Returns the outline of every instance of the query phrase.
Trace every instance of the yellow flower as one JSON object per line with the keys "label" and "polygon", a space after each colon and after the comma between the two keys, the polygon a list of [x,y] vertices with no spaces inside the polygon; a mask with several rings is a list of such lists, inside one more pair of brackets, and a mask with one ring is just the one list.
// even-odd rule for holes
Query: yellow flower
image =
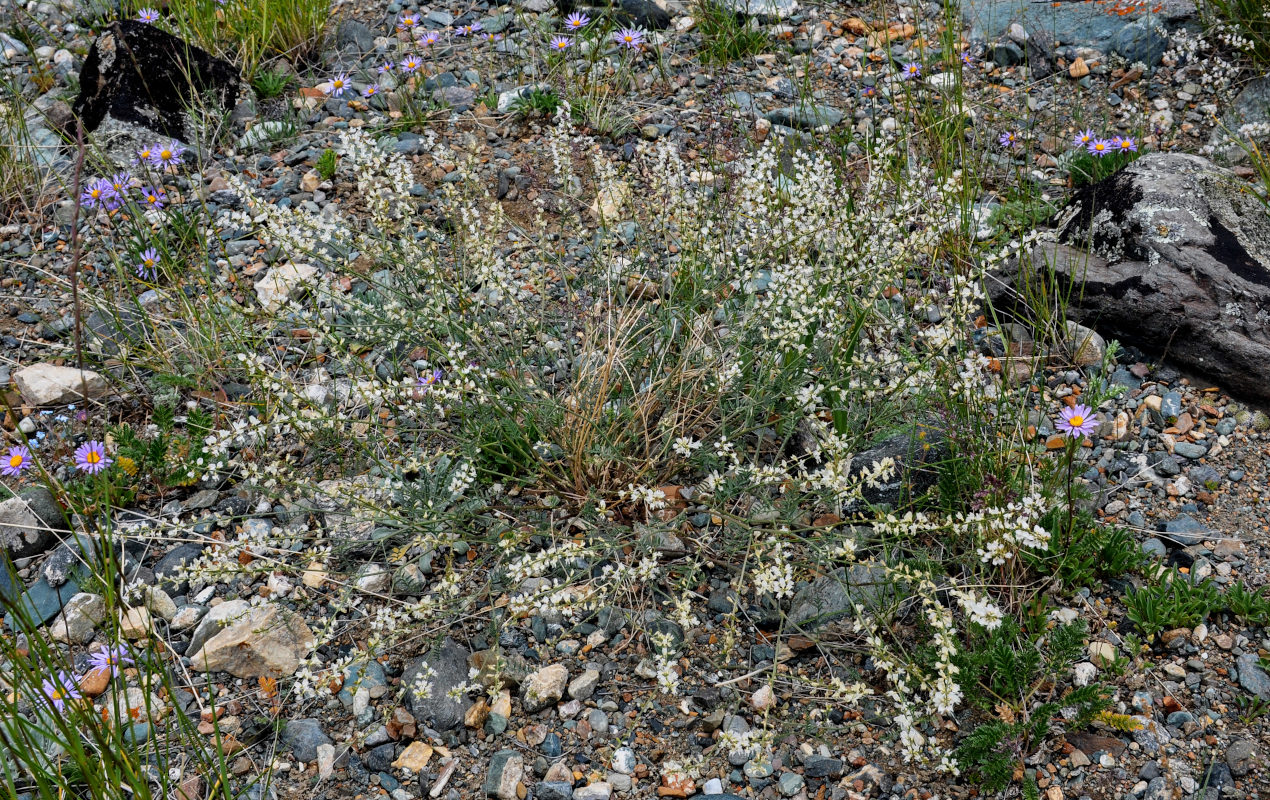
{"label": "yellow flower", "polygon": [[116,462],[117,466],[125,472],[129,477],[135,477],[138,472],[138,467],[135,461],[129,457],[125,456],[120,456]]}

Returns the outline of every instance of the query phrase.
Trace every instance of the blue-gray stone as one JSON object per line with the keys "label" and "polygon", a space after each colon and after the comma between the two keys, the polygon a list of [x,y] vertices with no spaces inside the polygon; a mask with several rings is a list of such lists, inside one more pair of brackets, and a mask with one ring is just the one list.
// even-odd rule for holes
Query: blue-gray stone
{"label": "blue-gray stone", "polygon": [[560,757],[563,753],[562,742],[558,734],[554,732],[549,732],[546,736],[541,746],[541,750],[544,756],[553,759]]}
{"label": "blue-gray stone", "polygon": [[1198,443],[1184,442],[1177,442],[1174,447],[1174,452],[1187,458],[1192,460],[1201,458],[1206,454],[1208,449],[1206,445]]}
{"label": "blue-gray stone", "polygon": [[292,754],[298,761],[308,763],[314,762],[317,758],[317,747],[326,744],[332,744],[330,737],[326,735],[317,719],[307,718],[290,720],[286,726],[281,737],[284,744],[290,747]]}
{"label": "blue-gray stone", "polygon": [[571,800],[573,793],[573,785],[566,782],[544,781],[533,785],[531,797],[535,800]]}
{"label": "blue-gray stone", "polygon": [[1141,62],[1150,68],[1159,64],[1168,46],[1168,35],[1159,26],[1145,20],[1141,20],[1124,26],[1115,36],[1112,41],[1112,49],[1123,57],[1131,64]]}
{"label": "blue-gray stone", "polygon": [[1182,395],[1178,392],[1172,391],[1164,394],[1161,398],[1161,405],[1160,414],[1167,420],[1172,420],[1179,416],[1182,412]]}
{"label": "blue-gray stone", "polygon": [[[26,591],[19,603],[29,621],[38,625],[45,624],[54,618],[71,598],[81,590],[75,578],[68,579],[64,584],[58,587],[51,586],[46,579],[41,578]],[[16,628],[14,615],[11,611],[5,614],[5,624],[11,628]]]}
{"label": "blue-gray stone", "polygon": [[1183,711],[1176,711],[1168,715],[1166,722],[1168,726],[1178,727],[1194,721],[1194,717],[1189,712]]}
{"label": "blue-gray stone", "polygon": [[1212,531],[1205,525],[1189,515],[1182,515],[1165,523],[1160,529],[1162,538],[1181,547],[1187,547],[1201,543],[1206,538],[1212,535]]}
{"label": "blue-gray stone", "polygon": [[791,772],[784,772],[778,780],[778,786],[780,793],[786,797],[792,797],[802,790],[805,781],[802,775]]}
{"label": "blue-gray stone", "polygon": [[799,104],[801,105],[780,108],[767,113],[764,117],[771,123],[806,130],[811,130],[822,127],[833,127],[840,123],[844,117],[844,113],[839,109],[825,105]]}
{"label": "blue-gray stone", "polygon": [[1145,555],[1162,558],[1166,556],[1166,546],[1160,539],[1152,537],[1142,543],[1141,550]]}
{"label": "blue-gray stone", "polygon": [[1263,700],[1270,700],[1270,676],[1259,667],[1257,654],[1246,654],[1236,658],[1239,682],[1244,689]]}

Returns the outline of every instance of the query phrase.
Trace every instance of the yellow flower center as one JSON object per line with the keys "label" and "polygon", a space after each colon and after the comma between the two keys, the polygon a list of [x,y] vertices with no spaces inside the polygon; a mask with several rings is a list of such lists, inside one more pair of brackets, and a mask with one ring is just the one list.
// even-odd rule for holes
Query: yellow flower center
{"label": "yellow flower center", "polygon": [[55,701],[63,699],[65,695],[64,691],[61,689],[54,689],[50,694],[51,699]]}
{"label": "yellow flower center", "polygon": [[1084,422],[1083,416],[1079,415],[1075,415],[1069,418],[1069,423],[1074,427],[1081,427]]}
{"label": "yellow flower center", "polygon": [[20,467],[24,462],[24,457],[19,454],[15,454],[10,457],[9,462],[10,467]]}
{"label": "yellow flower center", "polygon": [[160,156],[161,160],[167,160],[171,158],[172,154],[170,150],[166,150],[161,151]]}
{"label": "yellow flower center", "polygon": [[95,451],[89,451],[85,457],[85,461],[90,464],[96,464],[100,462],[101,458],[100,454]]}

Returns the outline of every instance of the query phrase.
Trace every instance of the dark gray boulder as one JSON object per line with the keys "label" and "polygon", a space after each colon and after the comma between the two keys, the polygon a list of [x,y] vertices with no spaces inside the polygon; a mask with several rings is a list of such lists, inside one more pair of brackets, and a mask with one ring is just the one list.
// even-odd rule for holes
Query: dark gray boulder
{"label": "dark gray boulder", "polygon": [[58,540],[58,534],[67,530],[62,510],[47,488],[34,486],[0,503],[0,549],[16,559],[39,554],[50,548]]}
{"label": "dark gray boulder", "polygon": [[79,74],[80,92],[71,109],[83,123],[86,133],[101,129],[106,138],[123,140],[118,144],[106,143],[113,159],[120,160],[148,134],[152,143],[157,138],[195,142],[199,125],[189,110],[211,101],[221,107],[217,111],[229,111],[236,102],[241,84],[237,67],[152,25],[130,20],[110,22],[92,46]]}
{"label": "dark gray boulder", "polygon": [[[457,701],[449,696],[450,690],[468,681],[469,651],[448,637],[435,649],[410,662],[403,672],[402,683],[406,688],[406,697],[412,713],[419,720],[439,731],[451,730],[461,726],[466,712],[472,701],[463,695]],[[422,696],[414,690],[421,676],[428,682],[430,691]]]}
{"label": "dark gray boulder", "polygon": [[595,17],[596,13],[611,8],[616,21],[620,24],[653,30],[664,30],[671,26],[670,14],[653,0],[594,0],[590,2],[579,2],[579,0],[556,0],[557,13],[563,17],[575,11],[591,12],[590,16]]}
{"label": "dark gray boulder", "polygon": [[[1028,274],[1051,272],[1069,301],[1067,315],[1101,334],[1166,358],[1232,392],[1260,402],[1270,400],[1270,213],[1249,185],[1201,156],[1152,152],[1103,181],[1079,189],[1068,207],[1056,217],[1056,241],[1042,243],[1020,262]],[[1017,287],[1021,267],[1018,261],[989,278],[989,291],[997,308],[1007,312],[1024,308]]]}

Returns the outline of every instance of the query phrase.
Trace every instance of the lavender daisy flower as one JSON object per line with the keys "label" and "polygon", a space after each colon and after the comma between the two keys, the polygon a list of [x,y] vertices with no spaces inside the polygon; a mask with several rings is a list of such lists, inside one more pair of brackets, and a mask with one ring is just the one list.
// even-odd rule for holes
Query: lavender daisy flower
{"label": "lavender daisy flower", "polygon": [[901,79],[906,80],[921,77],[921,64],[917,62],[911,62],[904,65],[901,72]]}
{"label": "lavender daisy flower", "polygon": [[481,22],[477,21],[471,23],[465,24],[456,28],[453,34],[455,36],[468,36],[473,34],[482,30]]}
{"label": "lavender daisy flower", "polygon": [[1095,431],[1098,425],[1098,421],[1091,408],[1083,404],[1079,404],[1070,408],[1064,408],[1060,413],[1061,419],[1057,422],[1056,426],[1060,432],[1073,439],[1087,435]]}
{"label": "lavender daisy flower", "polygon": [[1111,151],[1112,144],[1110,140],[1099,138],[1091,142],[1087,148],[1088,152],[1100,158],[1108,155]]}
{"label": "lavender daisy flower", "polygon": [[860,91],[860,96],[867,98],[872,98],[876,96],[876,87],[871,85],[865,85]]}
{"label": "lavender daisy flower", "polygon": [[136,664],[121,644],[113,647],[105,648],[94,653],[90,660],[90,665],[95,668],[109,670],[112,676],[116,676],[121,666]]}
{"label": "lavender daisy flower", "polygon": [[59,671],[53,680],[45,678],[42,686],[43,694],[57,712],[62,712],[65,708],[67,701],[81,699],[82,695],[79,693],[76,680],[63,671]]}
{"label": "lavender daisy flower", "polygon": [[366,86],[361,95],[365,98],[369,98],[379,93],[380,89],[379,85],[377,83]]}
{"label": "lavender daisy flower", "polygon": [[340,73],[329,82],[329,89],[326,90],[326,93],[335,97],[342,97],[346,89],[349,87],[347,73]]}
{"label": "lavender daisy flower", "polygon": [[174,167],[183,163],[183,156],[186,151],[177,141],[171,140],[168,145],[156,145],[154,148],[152,164],[157,167],[169,168]]}
{"label": "lavender daisy flower", "polygon": [[959,58],[960,62],[965,66],[973,66],[976,60],[968,50],[965,50],[960,53]]}
{"label": "lavender daisy flower", "polygon": [[30,451],[24,444],[10,447],[8,455],[0,465],[0,473],[7,477],[16,477],[31,466],[32,462]]}
{"label": "lavender daisy flower", "polygon": [[114,461],[106,454],[104,444],[96,440],[92,440],[81,445],[74,453],[75,466],[82,471],[92,474],[97,474],[111,465]]}
{"label": "lavender daisy flower", "polygon": [[1090,144],[1098,138],[1096,132],[1092,129],[1088,129],[1077,134],[1073,141],[1074,146],[1078,148],[1088,148]]}
{"label": "lavender daisy flower", "polygon": [[1119,152],[1137,152],[1137,147],[1135,140],[1131,137],[1125,137],[1115,136],[1112,141],[1113,148]]}
{"label": "lavender daisy flower", "polygon": [[405,58],[400,62],[399,67],[404,74],[412,74],[419,70],[422,66],[422,62],[416,56],[410,55]]}
{"label": "lavender daisy flower", "polygon": [[563,51],[569,48],[573,43],[571,38],[557,35],[552,38],[550,42],[550,46],[552,50],[559,52]]}
{"label": "lavender daisy flower", "polygon": [[135,267],[137,276],[144,280],[156,280],[158,276],[158,266],[160,262],[159,254],[155,248],[149,248],[141,253],[140,260]]}
{"label": "lavender daisy flower", "polygon": [[92,182],[85,187],[81,195],[81,204],[88,208],[95,208],[101,206],[108,206],[112,200],[116,199],[116,195],[109,181],[103,178]]}
{"label": "lavender daisy flower", "polygon": [[419,44],[423,47],[427,47],[437,43],[441,39],[441,34],[437,31],[429,31],[419,37]]}
{"label": "lavender daisy flower", "polygon": [[146,207],[156,210],[160,210],[165,206],[166,196],[164,189],[158,186],[149,186],[142,189],[142,198]]}
{"label": "lavender daisy flower", "polygon": [[441,368],[435,368],[432,372],[418,377],[417,386],[425,392],[440,381],[443,374]]}
{"label": "lavender daisy flower", "polygon": [[149,166],[153,161],[155,150],[153,146],[144,146],[135,152],[136,153],[132,161],[133,164],[139,166]]}
{"label": "lavender daisy flower", "polygon": [[1012,149],[1017,147],[1017,134],[1013,131],[1007,131],[1000,134],[998,141],[1001,146]]}
{"label": "lavender daisy flower", "polygon": [[391,60],[388,60],[377,66],[377,73],[381,75],[387,73],[391,73],[395,66]]}
{"label": "lavender daisy flower", "polygon": [[496,43],[502,39],[503,35],[499,33],[486,32],[482,35],[483,40],[490,44]]}
{"label": "lavender daisy flower", "polygon": [[398,31],[403,31],[412,29],[418,25],[418,17],[412,14],[402,14],[398,21],[397,28]]}
{"label": "lavender daisy flower", "polygon": [[629,49],[638,49],[644,42],[644,33],[641,29],[627,28],[623,28],[613,34],[613,41],[620,46],[623,46]]}
{"label": "lavender daisy flower", "polygon": [[139,10],[137,20],[143,23],[150,24],[157,22],[159,20],[160,16],[159,12],[152,8],[147,7]]}
{"label": "lavender daisy flower", "polygon": [[592,20],[584,13],[575,11],[567,16],[564,21],[565,27],[570,30],[579,30],[587,25]]}
{"label": "lavender daisy flower", "polygon": [[110,178],[109,183],[116,194],[121,200],[126,199],[129,193],[132,177],[129,172],[124,171],[115,174]]}

